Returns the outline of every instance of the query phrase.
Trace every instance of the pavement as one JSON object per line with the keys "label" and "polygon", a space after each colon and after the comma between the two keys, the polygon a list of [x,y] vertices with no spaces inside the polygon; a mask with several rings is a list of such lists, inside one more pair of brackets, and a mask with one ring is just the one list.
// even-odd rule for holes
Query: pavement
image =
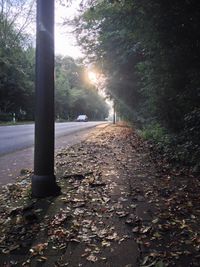
{"label": "pavement", "polygon": [[[24,148],[8,153],[9,154],[0,155],[0,186],[6,185],[8,183],[15,183],[16,179],[20,174],[21,170],[33,169],[33,165],[34,151],[33,145],[29,147],[24,149]],[[91,128],[82,129],[80,128],[79,130],[72,133],[70,132],[63,136],[57,137],[55,140],[55,153],[61,149],[63,147],[67,148],[77,143],[79,143],[84,140],[88,135],[91,130]],[[95,126],[97,127],[101,127],[101,125],[99,126]]]}
{"label": "pavement", "polygon": [[[62,189],[62,194],[56,198],[36,199],[31,198],[30,178],[32,174],[28,172],[18,178],[18,182],[3,187],[3,191],[0,197],[0,229],[1,233],[0,242],[0,266],[9,267],[13,266],[50,267],[68,266],[73,267],[130,267],[198,266],[198,251],[182,249],[179,244],[171,240],[173,234],[163,228],[168,224],[167,218],[161,225],[161,220],[165,214],[163,210],[165,198],[158,198],[159,174],[149,156],[149,149],[133,130],[124,124],[116,125],[105,125],[96,129],[88,136],[86,140],[69,148],[62,147],[56,156],[56,174],[58,183]],[[174,228],[180,221],[176,220],[169,226]],[[167,236],[168,240],[163,242],[163,238]],[[190,253],[194,253],[192,261]],[[178,254],[176,245],[180,248]]]}

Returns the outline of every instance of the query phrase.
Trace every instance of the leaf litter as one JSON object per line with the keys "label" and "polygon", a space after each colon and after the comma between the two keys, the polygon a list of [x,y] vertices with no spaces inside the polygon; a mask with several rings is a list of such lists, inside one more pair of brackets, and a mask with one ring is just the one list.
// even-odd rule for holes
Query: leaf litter
{"label": "leaf litter", "polygon": [[[140,265],[144,267],[153,266],[159,267],[170,266],[190,266],[198,266],[200,255],[199,217],[200,213],[200,207],[198,203],[200,183],[196,177],[190,176],[190,182],[183,174],[174,176],[170,173],[166,173],[162,170],[155,170],[158,166],[149,159],[148,144],[144,143],[140,138],[127,127],[108,127],[101,134],[87,141],[67,149],[63,149],[56,155],[56,169],[59,174],[59,182],[62,187],[63,194],[54,201],[50,198],[45,201],[50,205],[50,212],[46,213],[45,208],[40,206],[39,201],[30,199],[30,172],[22,174],[14,185],[10,184],[3,187],[0,197],[1,201],[0,208],[0,229],[2,234],[0,238],[0,253],[4,256],[3,264],[11,266],[31,266],[33,261],[48,262],[48,256],[51,251],[60,251],[60,259],[55,259],[55,266],[70,266],[63,257],[67,250],[70,243],[85,244],[85,249],[80,257],[95,264],[108,260],[103,253],[105,249],[113,250],[113,243],[120,244],[126,240],[131,238],[135,239],[141,252]],[[26,250],[26,260],[7,260],[7,255],[11,255],[20,250]],[[148,208],[143,215],[139,215],[143,201],[154,207],[152,214],[148,220],[144,217],[149,213]],[[113,218],[126,228],[124,232],[113,225]],[[127,188],[119,184],[123,175],[127,180]],[[124,187],[121,191],[119,187]],[[124,264],[128,266],[132,264]]]}

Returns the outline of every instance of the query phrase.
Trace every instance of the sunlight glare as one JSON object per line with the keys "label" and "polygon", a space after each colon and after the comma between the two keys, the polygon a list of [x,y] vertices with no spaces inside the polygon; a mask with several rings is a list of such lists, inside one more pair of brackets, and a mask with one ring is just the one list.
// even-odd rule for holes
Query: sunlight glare
{"label": "sunlight glare", "polygon": [[88,71],[88,76],[89,80],[92,84],[96,84],[98,80],[97,77],[97,73],[93,71]]}

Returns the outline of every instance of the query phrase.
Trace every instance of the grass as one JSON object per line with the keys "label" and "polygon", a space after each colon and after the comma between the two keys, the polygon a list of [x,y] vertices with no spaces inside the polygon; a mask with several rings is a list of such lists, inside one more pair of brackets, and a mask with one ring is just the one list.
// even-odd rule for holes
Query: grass
{"label": "grass", "polygon": [[17,125],[32,124],[35,122],[33,121],[19,121],[15,122],[11,121],[6,122],[0,121],[0,126],[6,126]]}

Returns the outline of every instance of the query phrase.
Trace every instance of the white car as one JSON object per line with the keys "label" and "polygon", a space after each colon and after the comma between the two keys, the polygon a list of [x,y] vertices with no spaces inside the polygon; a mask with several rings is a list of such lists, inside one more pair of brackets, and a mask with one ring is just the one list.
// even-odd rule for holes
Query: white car
{"label": "white car", "polygon": [[79,115],[76,120],[76,121],[81,122],[87,122],[88,121],[88,117],[85,115]]}

